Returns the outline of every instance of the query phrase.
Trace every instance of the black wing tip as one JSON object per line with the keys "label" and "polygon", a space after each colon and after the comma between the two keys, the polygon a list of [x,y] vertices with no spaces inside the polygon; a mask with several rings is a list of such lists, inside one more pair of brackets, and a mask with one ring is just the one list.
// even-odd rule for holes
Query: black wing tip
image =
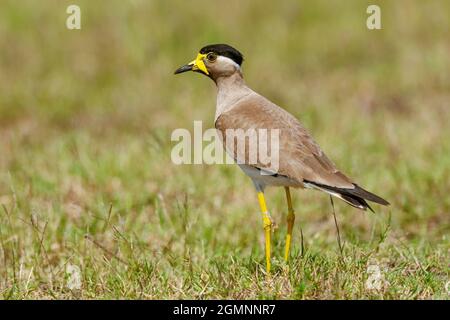
{"label": "black wing tip", "polygon": [[355,188],[351,192],[349,189],[349,193],[369,201],[377,203],[382,205],[389,206],[390,204],[388,201],[364,189],[358,185],[354,183]]}
{"label": "black wing tip", "polygon": [[368,209],[373,212],[374,211],[366,201],[370,201],[382,205],[388,206],[390,203],[384,199],[362,188],[356,184],[352,184],[356,187],[352,189],[348,188],[341,188],[325,185],[318,183],[310,181],[305,180],[305,182],[309,183],[326,190],[332,191],[340,195],[344,201],[357,208],[365,210]]}

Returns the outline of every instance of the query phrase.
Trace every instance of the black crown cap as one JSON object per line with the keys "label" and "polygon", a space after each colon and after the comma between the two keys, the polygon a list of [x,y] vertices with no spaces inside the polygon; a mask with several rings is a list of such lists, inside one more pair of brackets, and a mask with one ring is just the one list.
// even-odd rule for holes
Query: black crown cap
{"label": "black crown cap", "polygon": [[201,54],[206,54],[212,52],[216,53],[218,55],[227,57],[231,59],[235,62],[236,62],[240,67],[244,59],[242,54],[237,50],[229,45],[225,44],[214,44],[212,45],[208,45],[202,48],[200,51]]}

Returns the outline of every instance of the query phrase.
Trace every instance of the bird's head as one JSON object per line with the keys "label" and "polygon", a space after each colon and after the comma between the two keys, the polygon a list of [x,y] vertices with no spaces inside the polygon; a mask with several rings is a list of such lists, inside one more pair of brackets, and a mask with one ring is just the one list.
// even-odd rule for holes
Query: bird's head
{"label": "bird's head", "polygon": [[243,61],[243,56],[237,49],[225,44],[216,44],[212,45],[209,45],[202,48],[197,55],[196,59],[185,65],[177,69],[174,74],[177,74],[189,71],[199,72],[208,76],[214,80],[220,77],[224,77],[229,76],[240,70],[241,65]]}

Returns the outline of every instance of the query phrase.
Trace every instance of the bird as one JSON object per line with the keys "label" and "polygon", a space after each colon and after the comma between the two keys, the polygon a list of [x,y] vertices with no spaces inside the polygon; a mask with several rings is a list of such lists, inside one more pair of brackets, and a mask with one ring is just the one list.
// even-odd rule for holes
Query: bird
{"label": "bird", "polygon": [[[266,202],[264,193],[267,186],[284,187],[288,210],[287,217],[287,232],[285,241],[284,260],[289,261],[292,234],[295,218],[295,212],[293,208],[290,188],[315,189],[342,200],[353,207],[363,210],[372,210],[367,201],[386,206],[390,203],[379,196],[364,189],[339,170],[334,163],[330,160],[303,125],[292,114],[251,89],[244,80],[242,69],[243,55],[235,48],[226,44],[213,44],[202,47],[194,60],[178,68],[174,73],[179,74],[190,71],[196,72],[208,77],[215,82],[217,89],[217,98],[214,125],[222,141],[223,147],[239,166],[245,174],[250,177],[254,185],[262,216],[265,241],[265,251],[266,273],[271,274],[271,235],[273,223]],[[238,143],[230,143],[226,133],[234,130],[238,142],[244,140],[244,145],[248,147],[250,143],[244,133],[248,130],[272,130],[277,132],[278,136],[276,150],[278,155],[276,168],[259,159],[255,161],[249,161],[249,154],[246,148],[237,148]]]}

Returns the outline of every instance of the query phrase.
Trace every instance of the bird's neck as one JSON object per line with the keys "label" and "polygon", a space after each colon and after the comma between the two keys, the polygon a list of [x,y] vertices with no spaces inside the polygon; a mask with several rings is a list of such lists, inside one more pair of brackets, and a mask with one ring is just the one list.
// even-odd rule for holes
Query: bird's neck
{"label": "bird's neck", "polygon": [[216,78],[214,80],[217,86],[217,98],[215,120],[223,113],[229,110],[242,98],[250,93],[251,93],[251,89],[248,88],[245,83],[242,74],[240,70],[238,70],[230,75]]}

